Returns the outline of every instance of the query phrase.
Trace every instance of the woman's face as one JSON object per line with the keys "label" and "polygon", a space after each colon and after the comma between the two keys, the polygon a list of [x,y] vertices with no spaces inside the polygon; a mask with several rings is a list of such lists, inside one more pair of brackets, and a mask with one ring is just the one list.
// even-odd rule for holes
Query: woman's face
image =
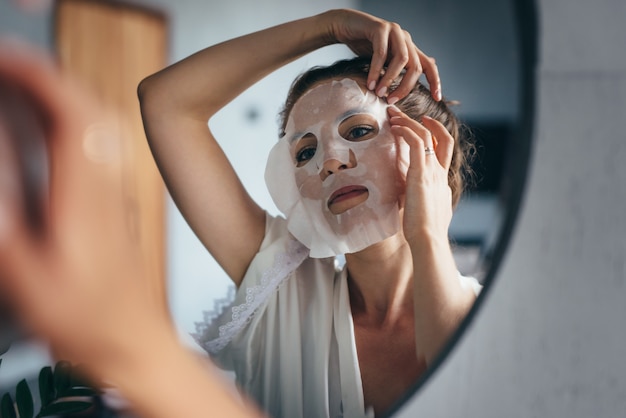
{"label": "woman's face", "polygon": [[404,189],[403,177],[408,166],[404,151],[399,153],[397,142],[390,131],[387,114],[387,104],[352,79],[328,80],[317,85],[308,91],[295,103],[288,117],[284,136],[271,152],[266,172],[268,188],[278,207],[287,217],[289,231],[299,240],[310,248],[312,257],[322,257],[358,251],[397,233],[400,229],[398,200]]}
{"label": "woman's face", "polygon": [[298,100],[291,111],[285,131],[290,145],[290,153],[295,169],[295,181],[302,197],[319,202],[320,209],[334,215],[339,215],[363,203],[382,204],[396,203],[400,192],[396,141],[389,130],[386,109],[387,105],[352,79],[330,80],[312,88]]}

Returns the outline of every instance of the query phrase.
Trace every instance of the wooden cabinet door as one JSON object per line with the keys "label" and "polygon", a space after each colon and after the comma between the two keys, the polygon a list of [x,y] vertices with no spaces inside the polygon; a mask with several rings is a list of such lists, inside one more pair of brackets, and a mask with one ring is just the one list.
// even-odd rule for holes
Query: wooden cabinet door
{"label": "wooden cabinet door", "polygon": [[119,119],[124,126],[124,185],[134,197],[131,224],[141,243],[143,256],[148,267],[155,295],[167,306],[166,286],[165,213],[164,185],[151,154],[144,134],[136,92],[138,84],[142,79],[164,67],[166,63],[167,37],[167,26],[165,16],[157,12],[116,1],[74,0],[57,0],[55,12],[55,45],[61,67],[87,86],[105,106],[119,113]]}

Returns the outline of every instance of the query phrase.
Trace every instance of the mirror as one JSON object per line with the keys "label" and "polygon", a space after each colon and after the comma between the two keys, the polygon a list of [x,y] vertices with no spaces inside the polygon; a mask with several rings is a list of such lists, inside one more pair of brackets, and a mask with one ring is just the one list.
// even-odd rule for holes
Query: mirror
{"label": "mirror", "polygon": [[[526,145],[513,143],[523,119],[521,92],[530,87],[523,84],[522,55],[517,34],[516,5],[513,1],[485,0],[477,4],[466,4],[457,0],[427,1],[422,4],[396,0],[382,3],[371,0],[317,5],[277,2],[276,8],[257,10],[259,6],[251,2],[243,14],[240,4],[207,4],[198,0],[179,2],[174,6],[163,0],[137,2],[169,10],[172,31],[171,62],[176,61],[198,50],[226,39],[299,17],[310,15],[332,7],[355,7],[398,23],[411,32],[418,45],[437,60],[446,98],[461,103],[454,109],[471,131],[477,146],[477,155],[474,161],[475,183],[462,198],[450,228],[458,268],[464,274],[473,275],[483,283],[487,282],[506,243],[503,233],[512,226],[517,207],[509,204],[519,202],[525,164],[513,161]],[[313,65],[326,64],[349,55],[344,46],[333,46],[307,56],[274,73],[241,95],[210,122],[217,139],[232,137],[234,126],[239,137],[259,139],[247,142],[244,149],[239,142],[221,144],[252,197],[272,214],[279,213],[267,193],[263,178],[266,157],[275,140],[277,131],[276,118],[290,83],[296,75]],[[202,311],[215,312],[221,310],[234,291],[230,281],[197,240],[173,205],[169,202],[168,234],[169,238],[168,270],[171,311],[183,337],[195,330],[195,323],[202,319]]]}

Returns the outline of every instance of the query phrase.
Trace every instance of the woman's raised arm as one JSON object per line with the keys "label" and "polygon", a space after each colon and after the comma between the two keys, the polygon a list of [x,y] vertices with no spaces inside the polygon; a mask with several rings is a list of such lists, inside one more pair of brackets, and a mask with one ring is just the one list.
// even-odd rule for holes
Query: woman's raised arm
{"label": "woman's raised arm", "polygon": [[[311,17],[290,22],[221,43],[201,51],[145,79],[138,90],[146,134],[157,164],[172,196],[183,215],[201,241],[236,284],[240,283],[249,264],[263,239],[265,222],[264,213],[247,193],[208,127],[208,121],[214,114],[251,85],[278,68],[317,48],[336,43],[344,43],[357,54],[372,55],[372,69],[368,78],[368,87],[385,97],[390,81],[404,70],[406,74],[402,85],[387,98],[391,102],[400,98],[413,87],[422,70],[426,75],[436,98],[440,97],[439,79],[434,61],[422,53],[412,42],[410,36],[397,25],[358,11],[334,10]],[[385,62],[389,67],[381,78],[380,70]]]}

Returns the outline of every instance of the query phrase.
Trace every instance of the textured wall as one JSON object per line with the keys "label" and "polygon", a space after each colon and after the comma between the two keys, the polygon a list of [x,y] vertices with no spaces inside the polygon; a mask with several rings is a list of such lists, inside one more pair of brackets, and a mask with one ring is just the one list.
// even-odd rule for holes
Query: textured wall
{"label": "textured wall", "polygon": [[595,2],[573,2],[566,0],[539,0],[540,51],[538,72],[535,141],[527,193],[509,250],[492,288],[467,334],[422,391],[396,414],[402,417],[568,417],[626,417],[626,278],[626,163],[626,134],[623,126],[626,115],[626,55],[624,51],[626,4],[623,0],[599,0]]}

